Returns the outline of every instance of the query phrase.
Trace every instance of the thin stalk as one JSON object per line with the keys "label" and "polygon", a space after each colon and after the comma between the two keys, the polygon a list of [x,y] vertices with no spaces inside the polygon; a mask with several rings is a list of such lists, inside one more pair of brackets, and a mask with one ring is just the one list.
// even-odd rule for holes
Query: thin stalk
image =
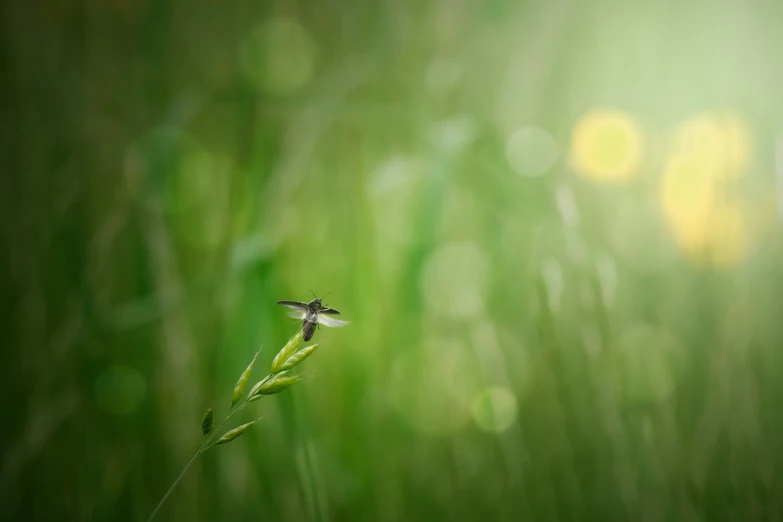
{"label": "thin stalk", "polygon": [[[152,521],[173,490],[200,455],[219,443],[215,439],[220,433],[222,428],[235,414],[241,410],[255,397],[261,398],[259,394],[253,397],[249,394],[236,406],[232,404],[226,417],[211,433],[208,437],[202,434],[200,447],[162,498],[149,518],[148,522]],[[296,352],[296,348],[301,344],[301,332],[298,332],[286,345],[273,362],[273,367],[277,370],[270,373],[255,386],[259,386],[283,372],[282,367],[283,363]],[[240,393],[244,388],[245,383],[254,362],[255,358],[241,378],[237,386],[240,391],[235,388],[235,393]],[[294,364],[284,371],[288,371],[311,353],[317,345],[313,345],[303,357],[296,360]],[[299,343],[294,343],[299,335]]]}
{"label": "thin stalk", "polygon": [[148,522],[152,521],[155,516],[174,489],[186,473],[203,451],[203,449],[199,449],[194,455],[171,486],[166,493],[150,516]]}
{"label": "thin stalk", "polygon": [[155,509],[148,520],[148,522],[151,522],[163,504],[170,495],[175,487],[180,481],[188,470],[194,463],[199,456],[206,451],[216,445],[215,438],[220,432],[221,428],[230,420],[233,415],[245,407],[249,402],[250,397],[246,397],[238,406],[232,408],[225,419],[213,430],[211,435],[203,440],[199,449],[194,455],[168,490]]}

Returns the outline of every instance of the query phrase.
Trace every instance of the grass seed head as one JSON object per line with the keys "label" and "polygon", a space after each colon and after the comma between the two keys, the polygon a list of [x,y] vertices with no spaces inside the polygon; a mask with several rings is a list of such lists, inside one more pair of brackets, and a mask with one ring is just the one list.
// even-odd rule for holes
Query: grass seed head
{"label": "grass seed head", "polygon": [[319,344],[313,344],[315,345],[307,346],[296,352],[287,359],[280,369],[284,371],[292,369],[303,361],[308,357],[315,351]]}
{"label": "grass seed head", "polygon": [[[262,380],[258,382],[253,386],[248,394],[248,397],[253,397],[258,394],[257,393],[260,387],[264,385],[272,376],[270,375],[265,376]],[[284,372],[279,375],[283,375],[286,373]]]}
{"label": "grass seed head", "polygon": [[296,351],[303,341],[303,335],[301,329],[300,329],[277,354],[273,360],[270,373],[274,374],[281,371],[284,364]]}
{"label": "grass seed head", "polygon": [[232,406],[234,406],[241,398],[245,387],[250,375],[255,362],[258,356],[259,352],[257,352],[251,362],[246,369],[241,375],[234,389],[232,399]]}
{"label": "grass seed head", "polygon": [[211,432],[213,425],[213,410],[211,409],[207,409],[202,418],[201,424],[202,434],[205,435]]}
{"label": "grass seed head", "polygon": [[251,401],[259,399],[265,395],[270,395],[278,393],[284,390],[299,381],[299,376],[279,376],[266,382],[257,390],[255,396],[251,397]]}
{"label": "grass seed head", "polygon": [[224,444],[232,441],[241,435],[254,424],[258,421],[257,420],[242,425],[236,428],[225,433],[215,444],[216,445]]}

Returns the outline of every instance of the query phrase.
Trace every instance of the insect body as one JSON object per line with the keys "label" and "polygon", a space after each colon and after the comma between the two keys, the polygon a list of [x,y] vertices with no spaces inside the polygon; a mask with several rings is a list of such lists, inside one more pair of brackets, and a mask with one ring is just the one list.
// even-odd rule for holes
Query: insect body
{"label": "insect body", "polygon": [[339,311],[322,305],[322,299],[316,298],[308,303],[293,301],[278,301],[278,304],[294,309],[288,315],[303,321],[302,328],[303,338],[305,342],[309,341],[312,337],[318,325],[323,325],[329,327],[341,327],[349,324],[349,322],[336,319],[328,315],[340,315]]}

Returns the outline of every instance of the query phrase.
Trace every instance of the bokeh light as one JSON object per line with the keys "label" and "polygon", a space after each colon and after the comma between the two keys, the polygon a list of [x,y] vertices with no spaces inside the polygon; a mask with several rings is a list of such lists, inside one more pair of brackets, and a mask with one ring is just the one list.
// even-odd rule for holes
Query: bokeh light
{"label": "bokeh light", "polygon": [[506,156],[509,163],[515,172],[523,176],[539,176],[548,172],[553,166],[559,155],[557,144],[549,133],[537,127],[525,127],[515,130],[508,139],[506,145]]}
{"label": "bokeh light", "polygon": [[385,159],[373,170],[371,178],[368,184],[368,192],[371,197],[381,197],[386,194],[407,185],[417,177],[420,169],[420,162],[416,157],[401,155],[395,155]]}
{"label": "bokeh light", "polygon": [[501,433],[507,430],[514,422],[517,416],[517,401],[515,395],[507,387],[493,386],[479,393],[475,398],[473,402],[471,411],[474,421],[482,430],[495,433]]}
{"label": "bokeh light", "polygon": [[476,124],[470,116],[463,115],[454,117],[435,123],[430,127],[429,136],[431,143],[435,148],[448,153],[454,153],[459,151],[468,145],[476,138],[477,134]]}
{"label": "bokeh light", "polygon": [[603,182],[615,182],[630,179],[636,175],[643,153],[643,138],[642,133],[634,119],[626,113],[616,110],[596,109],[585,114],[578,120],[572,131],[571,152],[571,162],[577,173],[591,180]]}
{"label": "bokeh light", "polygon": [[273,94],[285,94],[305,86],[313,75],[315,65],[316,49],[309,34],[296,19],[279,17],[267,20],[248,35],[242,45],[240,53],[240,62],[244,71],[259,87]]}
{"label": "bokeh light", "polygon": [[714,170],[707,161],[697,156],[685,155],[677,155],[670,160],[664,172],[661,184],[661,195],[664,212],[673,228],[676,240],[688,250],[699,249],[706,240],[710,224],[711,214],[716,206],[718,188]]}
{"label": "bokeh light", "polygon": [[745,172],[752,158],[752,137],[747,126],[739,116],[730,113],[724,114],[707,113],[692,117],[680,124],[675,133],[675,145],[679,153],[688,154],[700,158],[710,169],[714,169],[716,177],[738,177]]}
{"label": "bokeh light", "polygon": [[752,137],[743,122],[738,117],[708,114],[689,118],[678,127],[675,137],[676,152],[667,162],[661,181],[661,197],[664,214],[678,245],[691,261],[725,267],[734,266],[743,260],[752,248],[751,236],[742,210],[744,202],[737,197],[730,183],[745,174],[752,157]]}

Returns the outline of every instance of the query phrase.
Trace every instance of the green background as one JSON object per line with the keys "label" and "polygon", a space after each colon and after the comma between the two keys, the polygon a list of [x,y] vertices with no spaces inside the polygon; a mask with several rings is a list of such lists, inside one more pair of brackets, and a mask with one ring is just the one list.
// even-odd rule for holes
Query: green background
{"label": "green background", "polygon": [[[13,0],[3,3],[0,97],[3,318],[0,496],[1,518],[12,520],[145,520],[199,444],[201,415],[208,406],[224,417],[236,379],[263,343],[254,378],[264,375],[274,354],[298,328],[275,301],[323,295],[352,325],[315,333],[321,348],[302,365],[303,383],[243,411],[237,422],[264,417],[249,433],[201,458],[165,503],[158,520],[368,521],[427,520],[779,520],[783,513],[781,254],[776,197],[775,141],[783,118],[783,35],[779,28],[783,9],[773,2],[452,1]],[[753,147],[744,174],[723,191],[752,216],[752,250],[729,266],[693,262],[676,243],[661,209],[658,186],[677,126],[694,115],[731,110],[749,130]],[[583,115],[600,107],[622,110],[639,130],[644,150],[632,178],[614,183],[586,178],[569,160],[573,128]],[[509,159],[509,135],[531,125],[543,131],[518,163]]]}

